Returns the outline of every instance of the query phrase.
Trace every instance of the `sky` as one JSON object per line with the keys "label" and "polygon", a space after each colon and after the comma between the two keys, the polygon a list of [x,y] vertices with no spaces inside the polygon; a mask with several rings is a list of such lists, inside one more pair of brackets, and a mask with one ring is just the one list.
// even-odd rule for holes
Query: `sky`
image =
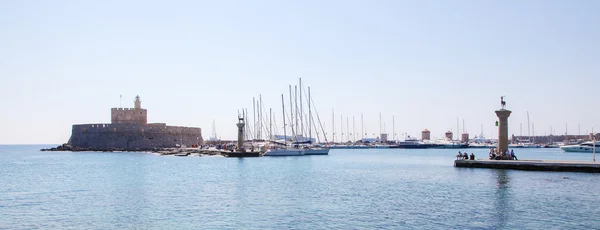
{"label": "sky", "polygon": [[148,110],[148,121],[171,125],[201,127],[205,139],[210,138],[214,119],[218,138],[231,139],[235,138],[238,110],[245,107],[252,114],[253,98],[262,97],[265,112],[271,107],[278,126],[273,132],[281,133],[281,93],[289,106],[289,86],[297,85],[300,77],[304,87],[310,86],[312,99],[327,135],[331,140],[332,110],[335,115],[336,133],[340,134],[340,116],[352,122],[354,116],[356,131],[360,132],[360,115],[364,116],[364,126],[369,136],[380,131],[379,113],[387,133],[396,132],[399,140],[405,135],[420,136],[420,131],[427,128],[433,137],[441,137],[447,130],[462,132],[497,138],[495,110],[500,108],[500,96],[506,96],[507,108],[512,111],[509,121],[509,134],[528,134],[527,113],[537,135],[591,132],[594,127],[600,132],[599,108],[595,102],[600,79],[600,2],[592,0],[561,1],[547,0],[526,0],[485,1],[469,0],[443,1],[354,0],[252,1],[136,1],[40,1],[0,1],[0,107],[0,144],[60,144],[68,141],[73,124],[110,123],[110,107],[132,107],[135,95],[141,96],[142,106]]}

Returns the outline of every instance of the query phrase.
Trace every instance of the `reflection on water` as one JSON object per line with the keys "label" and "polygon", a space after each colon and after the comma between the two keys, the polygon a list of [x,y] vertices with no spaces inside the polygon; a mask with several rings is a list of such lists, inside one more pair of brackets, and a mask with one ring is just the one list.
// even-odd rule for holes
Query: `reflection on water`
{"label": "reflection on water", "polygon": [[513,210],[510,205],[510,195],[511,190],[510,183],[510,178],[508,174],[507,170],[494,170],[495,174],[496,188],[494,196],[494,206],[496,213],[494,218],[496,223],[496,228],[500,229],[505,227],[509,221],[509,215]]}

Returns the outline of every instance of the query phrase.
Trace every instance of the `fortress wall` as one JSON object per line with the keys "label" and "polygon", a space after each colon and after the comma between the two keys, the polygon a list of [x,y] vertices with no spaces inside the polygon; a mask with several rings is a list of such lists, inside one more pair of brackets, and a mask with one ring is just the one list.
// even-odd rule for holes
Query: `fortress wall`
{"label": "fortress wall", "polygon": [[147,110],[145,109],[118,108],[117,108],[112,108],[111,111],[111,123],[116,124],[132,123],[137,124],[146,124],[147,122]]}
{"label": "fortress wall", "polygon": [[161,123],[145,125],[135,124],[89,124],[73,125],[72,130],[72,134],[69,144],[74,147],[98,149],[123,148],[124,149],[145,149],[159,147],[175,147],[180,144],[187,146],[191,146],[195,144],[203,144],[204,141],[202,137],[201,128],[170,126]]}

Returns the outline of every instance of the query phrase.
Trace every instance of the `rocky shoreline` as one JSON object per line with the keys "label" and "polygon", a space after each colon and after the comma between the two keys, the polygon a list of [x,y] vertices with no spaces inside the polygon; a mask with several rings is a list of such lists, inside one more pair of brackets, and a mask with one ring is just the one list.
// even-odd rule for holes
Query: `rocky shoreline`
{"label": "rocky shoreline", "polygon": [[59,151],[82,152],[145,152],[163,156],[163,155],[182,156],[227,156],[228,151],[213,149],[187,148],[156,148],[144,149],[138,148],[134,149],[112,148],[101,149],[89,148],[83,148],[75,147],[65,144],[53,148],[43,149],[39,151]]}

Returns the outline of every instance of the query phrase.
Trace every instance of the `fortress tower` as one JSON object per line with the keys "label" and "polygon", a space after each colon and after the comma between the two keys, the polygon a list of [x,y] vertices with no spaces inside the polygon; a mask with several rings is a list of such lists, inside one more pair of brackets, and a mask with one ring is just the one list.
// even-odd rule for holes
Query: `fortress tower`
{"label": "fortress tower", "polygon": [[141,101],[139,96],[136,96],[134,103],[134,108],[111,108],[111,124],[147,124],[147,110],[141,108]]}
{"label": "fortress tower", "polygon": [[137,95],[135,99],[137,99],[134,102],[134,109],[141,109],[141,101],[139,95]]}

